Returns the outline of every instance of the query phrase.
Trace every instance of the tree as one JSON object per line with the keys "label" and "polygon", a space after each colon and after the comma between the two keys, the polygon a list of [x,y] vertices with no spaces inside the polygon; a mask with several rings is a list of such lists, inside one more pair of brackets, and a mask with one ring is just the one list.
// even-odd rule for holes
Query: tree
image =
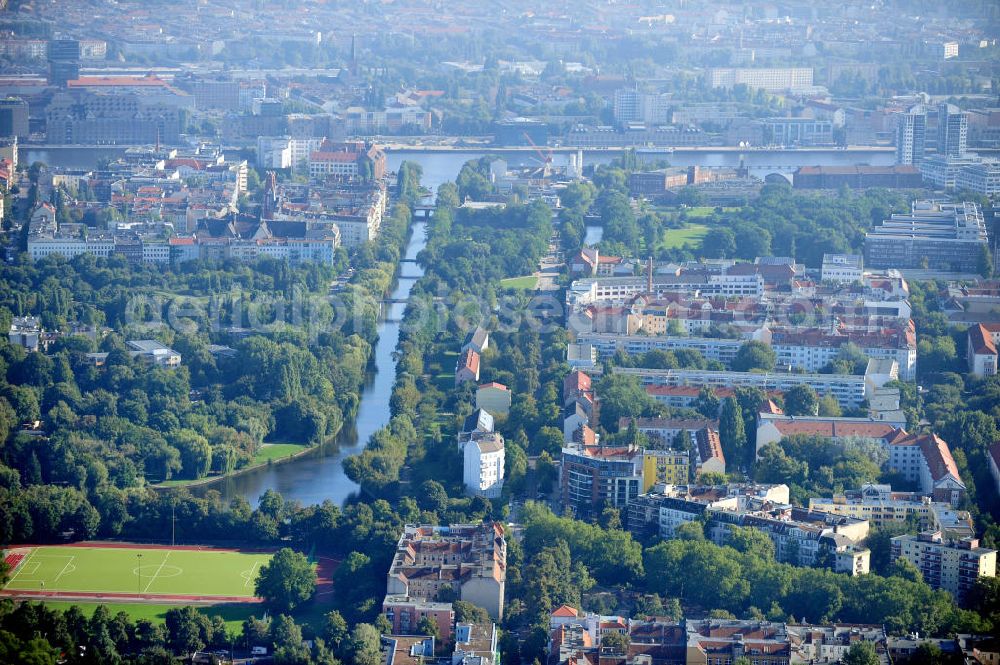
{"label": "tree", "polygon": [[741,345],[732,363],[733,370],[743,372],[755,370],[773,371],[776,361],[776,353],[769,345],[757,340],[751,340]]}
{"label": "tree", "polygon": [[734,256],[736,251],[736,243],[734,234],[730,229],[723,227],[715,227],[707,234],[703,240],[701,249],[704,255],[710,258],[725,258]]}
{"label": "tree", "polygon": [[630,642],[629,638],[621,633],[612,631],[604,634],[601,638],[600,646],[603,649],[607,648],[618,654],[627,654]]}
{"label": "tree", "polygon": [[698,395],[692,405],[696,411],[706,418],[710,418],[714,419],[719,413],[721,402],[713,389],[709,386],[703,386],[700,390]]}
{"label": "tree", "polygon": [[287,548],[282,548],[274,556],[270,562],[261,568],[256,582],[255,591],[257,595],[265,599],[268,604],[280,611],[290,611],[313,596],[318,576],[306,556]]}
{"label": "tree", "polygon": [[486,610],[467,601],[457,600],[453,603],[453,609],[455,613],[455,621],[458,623],[485,623],[489,621],[489,616]]}
{"label": "tree", "polygon": [[838,417],[842,416],[842,410],[838,401],[833,395],[827,394],[819,399],[818,406],[818,415],[826,417]]}
{"label": "tree", "polygon": [[730,397],[723,401],[722,408],[719,419],[719,434],[723,449],[723,453],[726,459],[734,468],[738,468],[739,462],[744,458],[747,442],[743,416],[734,398]]}
{"label": "tree", "polygon": [[784,410],[787,415],[797,416],[813,416],[817,415],[819,403],[818,397],[814,389],[805,384],[800,384],[788,390],[784,396]]}
{"label": "tree", "polygon": [[417,634],[429,636],[434,638],[435,642],[439,642],[441,638],[441,634],[440,629],[436,621],[429,616],[423,616],[417,624]]}
{"label": "tree", "polygon": [[372,624],[358,623],[351,634],[351,656],[350,661],[359,665],[381,665],[383,659],[381,653],[381,641],[379,633]]}
{"label": "tree", "polygon": [[844,665],[877,665],[881,662],[879,658],[873,643],[866,641],[859,641],[852,645],[840,662]]}

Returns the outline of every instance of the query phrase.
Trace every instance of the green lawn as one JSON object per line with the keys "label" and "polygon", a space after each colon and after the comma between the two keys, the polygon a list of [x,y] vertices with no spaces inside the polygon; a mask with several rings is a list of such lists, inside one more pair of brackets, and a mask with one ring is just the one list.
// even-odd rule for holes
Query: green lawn
{"label": "green lawn", "polygon": [[264,443],[254,457],[252,464],[259,464],[274,460],[280,459],[300,452],[308,447],[304,445],[291,443]]}
{"label": "green lawn", "polygon": [[502,288],[512,290],[535,290],[538,280],[536,276],[530,275],[529,276],[525,276],[503,279],[499,282]]}
{"label": "green lawn", "polygon": [[45,546],[15,550],[27,555],[11,574],[5,590],[24,591],[55,591],[85,593],[114,593],[156,595],[186,595],[204,597],[221,596],[233,598],[253,598],[254,584],[258,570],[272,558],[270,554],[212,550],[148,549],[140,547],[71,547]]}
{"label": "green lawn", "polygon": [[[167,611],[178,606],[158,604],[126,603],[96,603],[44,600],[43,603],[50,608],[64,611],[73,606],[79,607],[84,614],[89,617],[99,605],[105,605],[113,615],[123,611],[134,621],[143,619],[158,623],[164,622]],[[265,610],[261,604],[247,604],[227,603],[217,605],[195,606],[196,610],[207,616],[221,616],[225,622],[228,630],[237,634],[241,631],[243,622],[250,616],[261,616]]]}
{"label": "green lawn", "polygon": [[[714,213],[716,207],[706,206],[699,206],[695,207],[690,207],[682,210],[687,214],[687,218],[704,218],[708,217]],[[739,210],[739,207],[722,207],[723,212],[735,212]],[[681,210],[678,208],[670,208],[670,210]]]}
{"label": "green lawn", "polygon": [[666,249],[671,249],[680,248],[689,243],[698,245],[707,234],[709,230],[708,226],[697,224],[690,224],[680,229],[670,229],[666,231],[659,247]]}

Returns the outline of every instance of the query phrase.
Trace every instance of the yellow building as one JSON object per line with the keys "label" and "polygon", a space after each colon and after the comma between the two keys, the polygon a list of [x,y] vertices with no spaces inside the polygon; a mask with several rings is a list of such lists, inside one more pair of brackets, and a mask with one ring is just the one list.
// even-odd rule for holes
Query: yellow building
{"label": "yellow building", "polygon": [[662,483],[676,485],[688,483],[690,466],[688,453],[668,450],[643,450],[643,493],[648,492],[653,485]]}

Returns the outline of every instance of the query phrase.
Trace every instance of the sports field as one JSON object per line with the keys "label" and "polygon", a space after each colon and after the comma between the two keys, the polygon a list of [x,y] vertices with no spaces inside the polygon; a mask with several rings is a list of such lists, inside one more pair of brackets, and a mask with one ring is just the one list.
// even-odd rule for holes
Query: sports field
{"label": "sports field", "polygon": [[101,546],[89,545],[26,547],[12,549],[4,552],[4,558],[11,567],[10,580],[3,590],[5,595],[23,595],[51,597],[146,599],[250,601],[254,599],[254,589],[258,570],[271,559],[271,554],[195,548],[161,548],[125,545]]}

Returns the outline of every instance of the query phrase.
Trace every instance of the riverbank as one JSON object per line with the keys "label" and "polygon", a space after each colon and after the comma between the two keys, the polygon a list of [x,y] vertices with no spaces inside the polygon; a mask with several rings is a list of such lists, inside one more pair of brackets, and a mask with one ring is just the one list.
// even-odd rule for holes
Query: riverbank
{"label": "riverbank", "polygon": [[[315,452],[320,449],[322,445],[275,443],[263,445],[254,462],[249,465],[223,474],[192,480],[167,481],[151,485],[152,489],[162,491],[183,488],[203,487],[238,477],[243,474],[252,472],[268,466],[286,463]],[[272,449],[279,449],[270,453],[264,452]]]}

